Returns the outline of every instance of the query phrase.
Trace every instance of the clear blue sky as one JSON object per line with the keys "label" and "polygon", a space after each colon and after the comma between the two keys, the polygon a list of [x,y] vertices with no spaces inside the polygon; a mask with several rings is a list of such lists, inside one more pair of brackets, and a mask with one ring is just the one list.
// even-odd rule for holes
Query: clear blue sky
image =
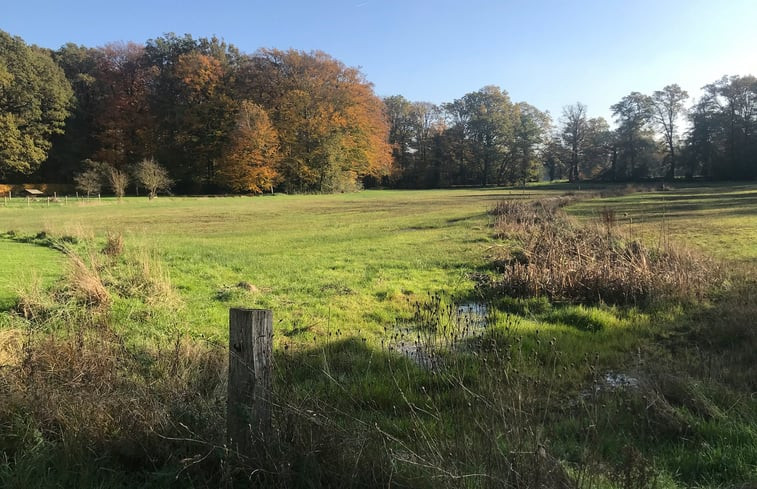
{"label": "clear blue sky", "polygon": [[262,47],[320,49],[351,66],[359,66],[380,96],[400,94],[411,100],[447,102],[492,83],[506,89],[515,101],[526,101],[559,117],[562,107],[578,100],[588,105],[590,115],[610,118],[609,106],[633,90],[648,93],[674,82],[696,96],[701,86],[728,74],[757,74],[757,0],[565,0],[504,1],[446,0],[223,1],[172,0],[82,1],[0,0],[0,29],[44,47],[57,48],[68,41],[93,47],[116,41],[143,42],[167,32],[189,33],[196,37],[217,35],[248,53]]}

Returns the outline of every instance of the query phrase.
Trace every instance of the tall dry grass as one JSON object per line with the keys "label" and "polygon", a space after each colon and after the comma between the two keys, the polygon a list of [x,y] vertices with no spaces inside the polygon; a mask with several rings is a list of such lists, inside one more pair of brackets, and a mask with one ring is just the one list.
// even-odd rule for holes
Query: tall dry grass
{"label": "tall dry grass", "polygon": [[564,197],[527,203],[512,201],[499,202],[492,211],[497,236],[508,241],[511,246],[502,249],[495,258],[500,274],[490,285],[496,292],[516,297],[545,296],[555,302],[566,301],[588,303],[637,304],[668,300],[684,301],[701,299],[716,285],[723,280],[724,274],[720,266],[710,258],[685,247],[668,243],[658,247],[650,247],[640,240],[627,238],[619,230],[612,212],[607,210],[597,224],[579,224],[560,209],[567,203]]}

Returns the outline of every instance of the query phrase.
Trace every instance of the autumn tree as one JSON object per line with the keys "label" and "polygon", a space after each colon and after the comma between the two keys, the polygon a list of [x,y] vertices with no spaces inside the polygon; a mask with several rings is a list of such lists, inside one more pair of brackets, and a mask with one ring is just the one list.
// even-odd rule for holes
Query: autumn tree
{"label": "autumn tree", "polygon": [[388,142],[388,126],[382,101],[373,93],[372,87],[358,70],[346,66],[322,52],[305,53],[300,51],[260,50],[246,65],[246,76],[252,81],[261,82],[261,86],[245,87],[248,98],[268,109],[273,124],[279,136],[281,160],[279,168],[285,186],[288,190],[329,192],[352,186],[362,177],[388,175],[391,169],[391,148]]}
{"label": "autumn tree", "polygon": [[148,41],[145,47],[144,63],[155,71],[155,79],[150,88],[149,99],[150,110],[155,120],[155,154],[177,180],[177,185],[185,191],[212,191],[218,180],[216,176],[217,166],[226,145],[228,136],[235,128],[234,116],[239,104],[235,101],[247,98],[235,91],[236,66],[239,55],[235,48],[216,38],[204,39],[194,39],[188,35],[181,37],[171,34]]}
{"label": "autumn tree", "polygon": [[28,46],[20,37],[13,37],[0,30],[0,176],[9,172],[28,173],[37,168],[46,158],[54,135],[62,133],[73,95],[71,87],[62,71],[53,61],[49,52],[33,46]]}
{"label": "autumn tree", "polygon": [[179,56],[174,69],[174,75],[177,79],[176,99],[179,116],[174,133],[174,143],[178,145],[177,151],[184,155],[183,169],[191,170],[191,175],[183,174],[182,178],[201,182],[207,185],[216,179],[216,163],[221,156],[227,137],[234,129],[233,117],[235,105],[230,94],[226,90],[227,69],[220,60],[210,55],[195,51]]}
{"label": "autumn tree", "polygon": [[661,90],[655,91],[651,97],[652,117],[655,124],[661,131],[667,150],[667,157],[669,161],[669,166],[666,175],[667,179],[674,180],[676,171],[676,149],[678,133],[677,128],[677,123],[679,118],[684,111],[684,102],[688,97],[688,93],[676,84],[668,85]]}
{"label": "autumn tree", "polygon": [[169,175],[168,171],[152,158],[141,160],[136,166],[135,171],[135,176],[142,186],[148,190],[149,199],[153,199],[157,197],[159,192],[166,192],[170,189],[173,182]]}
{"label": "autumn tree", "polygon": [[123,171],[153,152],[153,121],[148,103],[148,94],[154,78],[154,71],[143,64],[144,47],[134,43],[112,43],[98,49],[96,98],[97,110],[94,116],[95,135],[98,145],[93,157],[106,162]]}
{"label": "autumn tree", "polygon": [[218,177],[224,186],[238,192],[261,193],[273,187],[278,177],[278,171],[277,166],[280,159],[278,136],[265,110],[260,106],[249,101],[243,101],[238,111],[236,127],[229,136],[229,142],[222,155],[219,166]]}

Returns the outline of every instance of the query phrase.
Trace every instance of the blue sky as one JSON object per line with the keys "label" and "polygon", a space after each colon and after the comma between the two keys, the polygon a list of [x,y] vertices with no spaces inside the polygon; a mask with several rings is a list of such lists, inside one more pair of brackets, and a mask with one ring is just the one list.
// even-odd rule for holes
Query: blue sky
{"label": "blue sky", "polygon": [[380,96],[400,94],[409,99],[445,103],[491,83],[507,90],[515,101],[526,101],[558,118],[563,106],[580,100],[589,106],[589,115],[610,117],[609,106],[633,90],[648,93],[675,82],[695,96],[701,87],[727,74],[757,74],[757,1],[753,0],[632,0],[449,1],[445,0],[223,1],[172,0],[84,1],[0,0],[0,29],[44,47],[56,48],[67,42],[97,47],[113,41],[143,42],[167,32],[189,33],[196,37],[217,35],[248,53],[262,47],[320,49],[351,66],[359,66]]}

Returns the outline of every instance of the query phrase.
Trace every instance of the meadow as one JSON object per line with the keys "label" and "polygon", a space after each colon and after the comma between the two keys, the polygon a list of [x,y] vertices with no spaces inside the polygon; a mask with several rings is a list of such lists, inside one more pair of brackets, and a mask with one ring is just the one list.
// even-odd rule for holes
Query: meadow
{"label": "meadow", "polygon": [[[53,236],[74,236],[85,242],[103,241],[107,233],[122,233],[127,248],[135,249],[154,257],[168,270],[173,287],[179,291],[187,310],[185,330],[210,335],[224,335],[228,307],[236,304],[273,309],[285,328],[307,328],[322,333],[329,321],[343,329],[377,331],[391,321],[410,296],[443,290],[463,294],[472,287],[468,274],[485,264],[485,249],[492,244],[488,226],[487,208],[499,199],[514,195],[522,199],[522,191],[465,191],[392,192],[388,191],[333,195],[215,198],[175,198],[110,200],[56,207],[26,207],[25,201],[2,211],[0,229],[33,236],[42,230]],[[242,281],[254,286],[253,291],[238,286]]]}
{"label": "meadow", "polygon": [[[757,405],[754,398],[754,266],[757,261],[757,186],[678,185],[673,190],[559,184],[513,189],[406,191],[371,191],[334,195],[98,200],[57,204],[14,202],[0,209],[0,248],[5,266],[0,281],[3,328],[0,359],[19,376],[3,378],[12,393],[0,408],[0,421],[10,434],[1,438],[0,480],[6,487],[87,486],[205,486],[364,487],[392,484],[402,487],[717,487],[757,482]],[[522,262],[519,237],[494,230],[499,218],[491,212],[500,201],[529,203],[558,198],[576,226],[599,227],[617,242],[646,242],[651,260],[673,243],[681,243],[718,278],[701,296],[616,303],[501,294],[502,257]],[[233,306],[272,308],[275,317],[277,446],[265,458],[234,469],[223,443],[224,362],[228,309]],[[458,311],[474,309],[487,318],[485,329],[462,332]],[[58,364],[45,349],[72,360],[74,367]],[[103,407],[87,390],[110,399]],[[101,447],[97,458],[84,445]]]}

